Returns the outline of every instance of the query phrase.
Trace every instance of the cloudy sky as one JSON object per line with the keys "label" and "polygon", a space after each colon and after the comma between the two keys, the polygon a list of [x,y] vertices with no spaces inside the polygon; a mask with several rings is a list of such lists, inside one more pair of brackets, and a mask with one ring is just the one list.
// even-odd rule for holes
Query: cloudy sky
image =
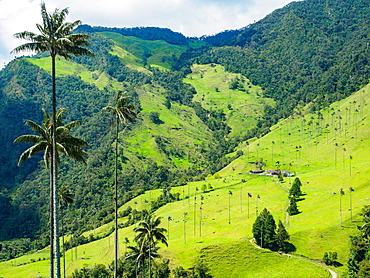
{"label": "cloudy sky", "polygon": [[[96,26],[126,27],[147,26],[165,27],[182,33],[186,36],[194,36],[209,35],[230,29],[238,29],[264,17],[271,12],[288,4],[292,0],[45,0],[47,10],[52,11],[57,8],[69,7],[68,21],[79,19],[84,23]],[[37,32],[35,24],[41,22],[40,8],[41,0],[0,0],[0,69],[13,57],[9,53],[12,49],[23,42],[12,38],[12,34],[23,31],[30,31]]]}

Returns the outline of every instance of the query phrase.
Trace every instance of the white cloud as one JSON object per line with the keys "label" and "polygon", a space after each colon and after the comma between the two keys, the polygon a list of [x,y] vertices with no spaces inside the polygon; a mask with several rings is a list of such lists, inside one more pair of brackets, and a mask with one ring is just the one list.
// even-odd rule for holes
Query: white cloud
{"label": "white cloud", "polygon": [[[104,0],[45,0],[47,10],[52,11],[57,8],[69,7],[69,13],[68,21],[79,19],[84,23],[96,26],[126,27],[141,26],[154,26],[170,28],[187,36],[197,36],[215,34],[224,30],[241,28],[263,17],[274,10],[288,4],[291,0],[232,0],[226,1],[218,0]],[[23,42],[12,38],[12,34],[23,31],[36,31],[35,24],[41,22],[40,9],[41,0],[0,0],[0,69],[5,61],[6,62],[13,58],[9,53],[13,48]]]}

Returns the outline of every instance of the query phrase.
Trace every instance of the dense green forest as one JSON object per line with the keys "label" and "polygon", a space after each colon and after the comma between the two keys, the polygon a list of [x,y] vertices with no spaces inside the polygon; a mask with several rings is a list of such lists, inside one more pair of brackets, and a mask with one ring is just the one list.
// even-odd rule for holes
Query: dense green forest
{"label": "dense green forest", "polygon": [[[201,180],[221,169],[243,153],[235,151],[235,147],[245,140],[268,133],[271,126],[306,107],[311,111],[316,111],[350,95],[369,82],[370,70],[370,49],[369,44],[370,8],[368,1],[307,0],[292,3],[257,22],[239,30],[226,31],[216,35],[190,39],[168,29],[151,27],[115,28],[81,26],[78,31],[92,35],[89,48],[95,57],[74,57],[69,65],[61,58],[57,63],[61,72],[57,75],[58,106],[68,108],[67,120],[81,120],[82,124],[76,131],[76,135],[89,143],[87,150],[89,156],[86,167],[65,159],[60,166],[60,184],[67,185],[73,189],[75,203],[63,212],[66,218],[77,220],[66,223],[65,230],[78,236],[84,231],[113,220],[112,190],[114,167],[110,116],[100,110],[113,101],[117,90],[127,91],[139,117],[120,136],[119,204],[121,205],[146,190],[173,187],[184,184],[188,181]],[[18,158],[25,146],[13,143],[14,139],[29,132],[24,124],[24,118],[41,122],[41,106],[51,109],[51,77],[46,53],[28,58],[23,57],[10,62],[0,73],[0,141],[4,148],[0,155],[0,238],[4,246],[15,246],[0,250],[0,260],[8,259],[33,249],[48,245],[48,172],[42,167],[41,156],[32,159],[20,167],[16,166]],[[194,64],[220,64],[229,72],[242,75],[261,89],[260,97],[264,115],[256,115],[256,124],[248,127],[237,136],[230,136],[231,129],[226,120],[227,110],[206,108],[203,102],[193,101],[197,91],[193,86],[183,81],[191,72]],[[124,41],[130,41],[127,37],[139,38],[144,46],[134,49]],[[249,94],[239,82],[229,85],[230,89],[241,94]],[[153,203],[153,210],[166,203],[173,201],[176,197]],[[147,42],[160,41],[165,52],[150,46]],[[268,105],[265,99],[273,99],[277,105]],[[77,67],[72,75],[71,66]]]}

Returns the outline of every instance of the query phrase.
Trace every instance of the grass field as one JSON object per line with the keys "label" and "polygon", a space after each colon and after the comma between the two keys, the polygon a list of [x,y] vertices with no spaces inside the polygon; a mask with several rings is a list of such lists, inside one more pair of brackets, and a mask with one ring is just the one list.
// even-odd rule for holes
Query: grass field
{"label": "grass field", "polygon": [[122,55],[116,55],[121,58],[124,64],[131,64],[135,65],[139,67],[143,67],[143,62],[146,57],[147,61],[147,64],[153,66],[158,66],[165,69],[171,69],[171,63],[172,55],[177,57],[189,47],[185,46],[182,46],[170,44],[166,42],[161,40],[157,40],[153,41],[145,40],[135,37],[125,36],[112,32],[101,32],[98,34],[101,34],[115,42],[114,53],[119,53]]}
{"label": "grass field", "polygon": [[[206,263],[215,277],[329,277],[329,272],[323,267],[301,259],[283,256],[268,251],[255,248],[249,241],[252,237],[251,229],[257,213],[266,208],[271,212],[276,222],[281,219],[291,236],[290,242],[296,249],[291,253],[316,260],[321,260],[325,252],[334,251],[338,253],[338,260],[343,266],[336,268],[336,272],[345,275],[349,247],[349,235],[354,234],[361,218],[358,214],[364,205],[370,205],[370,191],[369,182],[370,170],[368,156],[370,149],[370,110],[368,104],[370,100],[370,85],[349,97],[321,111],[322,115],[305,113],[310,109],[302,108],[302,113],[282,121],[273,127],[270,133],[259,139],[255,138],[240,144],[237,150],[242,150],[244,154],[216,174],[202,181],[190,182],[184,186],[171,188],[173,193],[179,192],[182,200],[168,204],[158,210],[155,215],[163,217],[163,227],[168,228],[169,248],[163,246],[160,250],[163,256],[171,259],[171,268],[180,265],[186,268],[192,267],[198,258]],[[163,134],[168,132],[168,126],[197,125],[196,119],[191,118],[191,112],[180,106],[175,106],[169,110],[164,108],[162,93],[153,91],[151,95],[144,93],[139,96],[143,106],[143,122],[148,121],[145,115],[151,111],[158,111],[166,123],[157,127],[153,134]],[[75,268],[102,263],[109,264],[113,259],[113,235],[78,247],[67,252],[67,273],[71,274]],[[48,270],[48,253],[46,249],[37,253],[0,263],[0,277],[26,277],[47,276]],[[261,158],[266,162],[266,169],[276,169],[278,160],[281,169],[290,171],[301,179],[304,195],[298,203],[299,214],[289,217],[286,213],[288,202],[288,190],[294,178],[286,178],[280,184],[275,177],[250,175],[248,171],[255,168],[254,162]],[[138,131],[138,138],[129,140],[131,151],[142,152],[142,155],[158,155],[149,153],[152,140],[147,130]],[[135,198],[121,208],[137,206],[139,210],[147,205],[143,200],[154,200],[160,193],[160,189]],[[133,227],[120,229],[120,253],[125,251],[124,238],[134,239]],[[102,233],[108,229],[110,224],[85,233]],[[180,121],[178,116],[171,118],[174,112],[190,118],[185,122]],[[204,193],[200,190],[203,184],[211,185],[213,190]],[[197,98],[204,94],[204,104],[208,101],[205,94],[199,92],[209,90],[197,88]],[[341,197],[339,191],[342,187],[346,194]],[[146,138],[143,142],[139,142],[139,137]],[[353,187],[354,191],[350,194],[348,188]],[[146,126],[155,129],[149,122]],[[352,209],[349,203],[352,198]],[[205,72],[202,79],[207,78]]]}
{"label": "grass field", "polygon": [[[108,87],[117,90],[122,88],[122,84],[121,84],[104,72],[94,71],[95,72],[90,71],[84,66],[69,60],[62,58],[58,57],[56,63],[57,68],[56,71],[56,76],[61,77],[69,75],[74,75],[80,77],[82,81],[95,85],[99,89],[101,90]],[[40,67],[45,70],[51,74],[51,57],[44,57],[42,58],[24,58],[29,62]]]}
{"label": "grass field", "polygon": [[[192,73],[188,75],[184,82],[192,85],[196,89],[197,93],[192,100],[198,102],[207,110],[221,110],[226,114],[227,124],[232,128],[230,136],[238,136],[247,130],[256,126],[258,118],[262,116],[266,105],[271,106],[275,105],[273,100],[263,97],[263,91],[259,86],[254,86],[250,81],[241,75],[228,72],[226,72],[223,66],[216,64],[209,64],[205,65],[192,65]],[[240,89],[230,89],[231,83],[239,79]]]}
{"label": "grass field", "polygon": [[[140,113],[141,124],[136,126],[132,132],[134,135],[127,139],[127,150],[133,155],[127,154],[132,161],[135,160],[134,156],[139,156],[151,159],[160,165],[166,164],[181,168],[188,167],[193,161],[201,159],[199,149],[203,146],[207,147],[207,143],[211,135],[208,129],[195,114],[193,109],[177,103],[172,103],[170,110],[164,104],[166,100],[162,90],[152,86],[144,86],[141,90],[137,90],[142,109]],[[153,123],[150,119],[150,113],[157,112],[162,123],[158,124]],[[156,142],[156,138],[161,138],[163,144],[162,151],[158,146]]]}

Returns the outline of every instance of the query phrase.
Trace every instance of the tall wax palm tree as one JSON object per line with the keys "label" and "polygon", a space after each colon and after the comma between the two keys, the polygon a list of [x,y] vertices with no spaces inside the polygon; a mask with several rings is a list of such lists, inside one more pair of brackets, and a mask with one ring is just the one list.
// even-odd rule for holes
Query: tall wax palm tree
{"label": "tall wax palm tree", "polygon": [[[167,240],[165,235],[166,229],[159,227],[161,222],[161,218],[150,215],[148,215],[145,220],[139,223],[139,226],[134,229],[137,234],[135,238],[135,242],[147,242],[148,246],[148,254],[150,259],[152,256],[151,252],[158,242],[160,242],[168,246]],[[151,260],[149,260],[149,278],[151,278]]]}
{"label": "tall wax palm tree", "polygon": [[252,196],[251,193],[248,192],[247,194],[248,196],[248,220],[249,218],[250,213],[249,206],[249,198],[253,197]]}
{"label": "tall wax palm tree", "polygon": [[197,205],[196,199],[196,195],[194,198],[194,238],[196,235],[196,203]]}
{"label": "tall wax palm tree", "polygon": [[186,219],[187,215],[187,212],[184,212],[183,215],[184,232],[184,242],[186,245],[186,227],[187,217]]}
{"label": "tall wax palm tree", "polygon": [[129,104],[129,98],[126,92],[118,91],[116,97],[115,106],[107,106],[103,108],[103,111],[108,111],[112,113],[112,125],[116,125],[115,140],[115,191],[114,195],[115,211],[115,247],[114,270],[114,277],[117,278],[118,260],[118,195],[118,136],[120,123],[124,124],[126,129],[129,122],[132,122],[136,116],[135,109],[133,105]]}
{"label": "tall wax palm tree", "polygon": [[[25,124],[31,128],[36,134],[26,135],[22,135],[15,139],[14,143],[29,143],[33,145],[25,150],[21,155],[17,164],[20,165],[26,160],[39,153],[44,153],[44,163],[46,168],[49,169],[50,175],[50,184],[51,196],[53,195],[52,188],[53,180],[53,172],[54,166],[51,162],[53,159],[53,141],[52,137],[53,131],[53,122],[52,117],[48,114],[44,108],[42,108],[43,116],[43,123],[40,125],[30,120],[25,120]],[[63,117],[67,109],[63,108],[58,110],[56,117],[56,130],[57,152],[55,152],[55,162],[59,163],[60,159],[59,152],[78,161],[85,162],[86,154],[83,149],[87,144],[86,142],[69,134],[71,130],[79,125],[80,121],[73,121],[63,126]],[[50,227],[50,277],[54,277],[53,259],[54,257],[53,247],[54,241],[53,242],[54,232],[52,220],[53,218],[53,200],[51,197],[50,201],[50,214],[51,218]]]}
{"label": "tall wax palm tree", "polygon": [[231,224],[230,212],[231,200],[230,200],[232,195],[233,195],[232,191],[229,190],[228,194],[229,196],[229,217],[228,217],[229,219],[228,223]]}
{"label": "tall wax palm tree", "polygon": [[[72,204],[74,200],[73,198],[73,194],[67,185],[63,185],[59,188],[58,193],[58,197],[60,208],[60,210],[63,210],[63,204],[66,204],[67,206]],[[62,254],[63,260],[63,276],[64,278],[66,277],[65,264],[65,251],[64,234],[63,215],[61,218],[62,241],[63,255]]]}
{"label": "tall wax palm tree", "polygon": [[342,227],[342,196],[345,194],[343,189],[340,189],[339,194],[340,192],[340,227]]}
{"label": "tall wax palm tree", "polygon": [[170,221],[173,220],[170,215],[169,217],[168,215],[167,221],[168,221],[167,225],[168,223],[167,234],[167,238],[169,241],[170,236],[169,232],[170,234]]}
{"label": "tall wax palm tree", "polygon": [[146,254],[145,253],[145,249],[141,248],[144,247],[140,244],[135,245],[137,246],[128,246],[126,247],[130,250],[126,255],[126,259],[133,258],[134,258],[135,262],[135,273],[136,273],[135,277],[137,278],[138,276],[138,270],[142,265],[142,274],[144,278],[145,268],[145,258]]}
{"label": "tall wax palm tree", "polygon": [[350,215],[351,223],[353,222],[352,219],[352,192],[354,192],[354,189],[351,187],[349,187],[350,201]]}
{"label": "tall wax palm tree", "polygon": [[[31,42],[26,43],[15,48],[12,52],[14,54],[25,51],[30,51],[38,53],[45,52],[49,52],[51,57],[52,69],[52,124],[52,131],[51,168],[52,175],[51,182],[51,192],[50,196],[52,201],[53,213],[50,217],[51,222],[50,227],[55,226],[50,230],[54,233],[54,237],[55,249],[56,271],[57,278],[60,278],[60,258],[58,232],[57,213],[57,152],[52,150],[57,150],[56,129],[56,116],[57,112],[56,103],[56,56],[59,55],[67,59],[71,58],[71,54],[76,55],[87,55],[92,56],[92,54],[87,48],[90,36],[85,34],[75,33],[71,32],[82,23],[78,20],[71,23],[65,21],[69,12],[67,7],[62,10],[56,9],[52,14],[46,11],[45,3],[41,2],[41,8],[42,24],[36,24],[40,34],[27,31],[14,34],[14,38],[24,39]],[[51,265],[50,276],[54,277],[54,271]],[[50,244],[51,251],[53,251],[53,244]]]}
{"label": "tall wax palm tree", "polygon": [[162,257],[157,252],[159,248],[160,247],[154,246],[151,247],[148,243],[148,240],[145,238],[137,241],[137,245],[135,246],[128,246],[126,247],[130,250],[126,255],[126,259],[130,258],[134,258],[135,260],[135,271],[136,275],[134,276],[138,277],[138,271],[141,267],[142,277],[144,278],[145,276],[145,262],[148,261],[148,264],[156,258]]}

